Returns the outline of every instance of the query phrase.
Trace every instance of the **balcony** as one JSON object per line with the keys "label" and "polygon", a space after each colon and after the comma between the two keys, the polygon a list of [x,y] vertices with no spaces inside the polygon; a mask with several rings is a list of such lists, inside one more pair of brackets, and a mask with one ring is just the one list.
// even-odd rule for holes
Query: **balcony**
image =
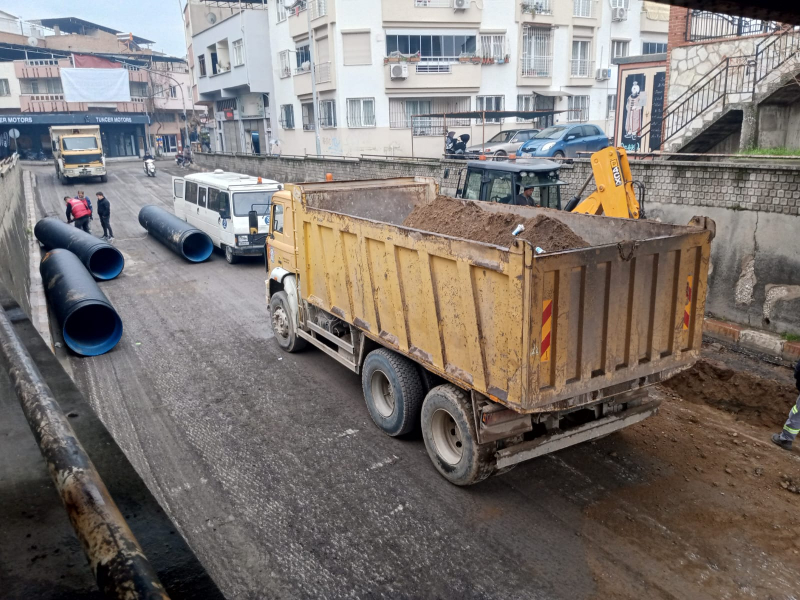
{"label": "balcony", "polygon": [[[335,20],[335,3],[328,0],[307,0],[303,5],[288,15],[289,27],[290,34],[294,39],[308,35],[308,22],[309,16],[313,27],[317,28],[327,23]],[[310,11],[310,14],[306,15],[306,11]]]}
{"label": "balcony", "polygon": [[466,62],[460,62],[456,59],[448,59],[443,57],[432,60],[426,60],[414,63],[410,62],[388,62],[385,66],[385,89],[390,93],[421,93],[442,90],[467,93],[479,91],[482,79],[482,68],[480,63]]}
{"label": "balcony", "polygon": [[317,64],[314,66],[315,74],[315,82],[319,85],[332,82],[332,69],[331,62],[326,62],[324,63]]}
{"label": "balcony", "polygon": [[520,18],[517,20],[524,22],[534,22],[536,21],[549,22],[549,19],[542,19],[542,17],[553,17],[553,2],[556,0],[520,0],[519,5]]}
{"label": "balcony", "polygon": [[[317,92],[323,92],[335,90],[335,80],[334,65],[330,62],[327,62],[314,65],[315,79],[317,86]],[[294,83],[295,94],[299,97],[312,95],[311,73],[310,69],[299,68],[295,70]]]}
{"label": "balcony", "polygon": [[[599,5],[597,0],[573,0],[573,17],[587,20],[588,21],[597,21],[599,14]],[[576,22],[576,25],[589,25],[595,23],[586,23]]]}
{"label": "balcony", "polygon": [[84,112],[88,110],[88,105],[84,103],[67,103],[64,99],[63,94],[20,94],[20,109],[22,113],[33,113]]}
{"label": "balcony", "polygon": [[14,61],[14,66],[15,74],[18,79],[39,79],[60,78],[60,67],[72,67],[70,59],[44,59],[42,60],[35,60],[23,61],[25,60]]}
{"label": "balcony", "polygon": [[572,59],[570,62],[570,86],[590,86],[594,85],[595,79],[595,61],[580,59]]}
{"label": "balcony", "polygon": [[383,27],[399,27],[408,26],[419,27],[421,23],[431,27],[434,23],[440,26],[444,23],[457,26],[473,25],[479,27],[484,7],[478,8],[479,3],[472,1],[466,3],[466,9],[454,9],[454,0],[386,0],[382,4]]}
{"label": "balcony", "polygon": [[523,54],[520,61],[521,66],[520,71],[520,76],[518,82],[518,86],[549,86],[552,84],[553,62],[553,56],[548,56],[544,57],[540,56],[530,56]]}

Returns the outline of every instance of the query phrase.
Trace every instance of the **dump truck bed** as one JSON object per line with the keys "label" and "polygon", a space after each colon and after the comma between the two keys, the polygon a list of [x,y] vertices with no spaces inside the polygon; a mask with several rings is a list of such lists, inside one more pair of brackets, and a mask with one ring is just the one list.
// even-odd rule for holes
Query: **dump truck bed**
{"label": "dump truck bed", "polygon": [[355,326],[372,339],[407,356],[459,386],[476,391],[519,412],[531,413],[570,409],[656,382],[694,364],[700,352],[713,221],[698,219],[690,226],[572,214],[551,210],[474,202],[482,211],[512,213],[525,217],[544,215],[562,222],[589,243],[590,247],[537,255],[532,244],[518,239],[508,248],[402,227],[403,220],[417,204],[433,202],[437,195],[434,182],[423,177],[394,180],[287,185],[295,200],[295,228],[300,295],[303,300]]}

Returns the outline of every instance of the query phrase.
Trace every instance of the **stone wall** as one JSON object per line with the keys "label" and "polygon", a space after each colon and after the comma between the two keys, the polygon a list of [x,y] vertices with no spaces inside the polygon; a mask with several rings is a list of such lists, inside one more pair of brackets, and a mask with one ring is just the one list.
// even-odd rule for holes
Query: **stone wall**
{"label": "stone wall", "polygon": [[0,167],[0,280],[27,315],[32,315],[29,294],[30,284],[29,238],[34,234],[29,229],[26,203],[23,185],[23,169],[17,161],[12,164]]}
{"label": "stone wall", "polygon": [[[763,164],[679,162],[675,161],[632,161],[633,176],[646,186],[645,207],[648,217],[675,224],[686,224],[695,214],[708,215],[717,222],[717,237],[712,246],[712,270],[707,309],[719,318],[775,331],[800,334],[800,235],[796,235],[800,227],[800,167],[785,166],[778,168]],[[217,168],[267,177],[286,182],[320,181],[330,172],[337,180],[416,176],[434,177],[441,185],[442,193],[453,196],[465,164],[451,161],[432,161],[328,160],[197,154],[197,165],[205,171]],[[561,178],[569,184],[562,196],[564,202],[577,191],[591,173],[589,160],[577,160],[561,169]]]}

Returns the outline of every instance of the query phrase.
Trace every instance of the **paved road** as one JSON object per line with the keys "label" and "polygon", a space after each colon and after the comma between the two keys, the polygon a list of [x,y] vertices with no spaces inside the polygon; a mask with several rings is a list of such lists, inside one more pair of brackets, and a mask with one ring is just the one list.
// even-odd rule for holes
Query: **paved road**
{"label": "paved road", "polygon": [[[430,463],[420,436],[392,440],[373,427],[363,402],[359,378],[316,350],[294,355],[282,353],[272,338],[265,302],[263,260],[230,266],[219,253],[203,264],[189,265],[146,234],[137,221],[138,208],[149,203],[171,208],[170,174],[161,169],[155,179],[145,178],[138,164],[114,164],[106,184],[84,184],[88,196],[101,189],[111,201],[116,244],[126,257],[124,275],[101,285],[124,319],[125,333],[116,349],[102,358],[69,358],[76,381],[228,598],[587,598],[596,594],[598,577],[613,577],[626,589],[657,598],[713,598],[702,585],[706,576],[689,559],[673,563],[648,556],[586,509],[631,487],[648,483],[662,466],[656,456],[641,455],[623,463],[610,457],[612,448],[626,448],[628,432],[522,465],[508,474],[468,489],[456,488],[437,475]],[[76,188],[58,185],[50,169],[37,169],[40,206],[49,214],[62,215],[62,196]],[[673,535],[677,555],[691,556],[692,542]],[[641,520],[637,507],[620,501],[616,508]],[[659,526],[657,513],[645,516],[656,532]]]}

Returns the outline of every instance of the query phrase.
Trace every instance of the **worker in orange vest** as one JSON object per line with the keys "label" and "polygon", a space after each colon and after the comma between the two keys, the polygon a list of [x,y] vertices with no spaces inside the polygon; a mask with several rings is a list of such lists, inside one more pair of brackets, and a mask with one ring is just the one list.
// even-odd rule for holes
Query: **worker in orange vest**
{"label": "worker in orange vest", "polygon": [[86,198],[75,198],[65,197],[64,199],[66,206],[66,214],[67,222],[72,224],[73,220],[76,227],[88,233],[91,233],[89,223],[92,213]]}

